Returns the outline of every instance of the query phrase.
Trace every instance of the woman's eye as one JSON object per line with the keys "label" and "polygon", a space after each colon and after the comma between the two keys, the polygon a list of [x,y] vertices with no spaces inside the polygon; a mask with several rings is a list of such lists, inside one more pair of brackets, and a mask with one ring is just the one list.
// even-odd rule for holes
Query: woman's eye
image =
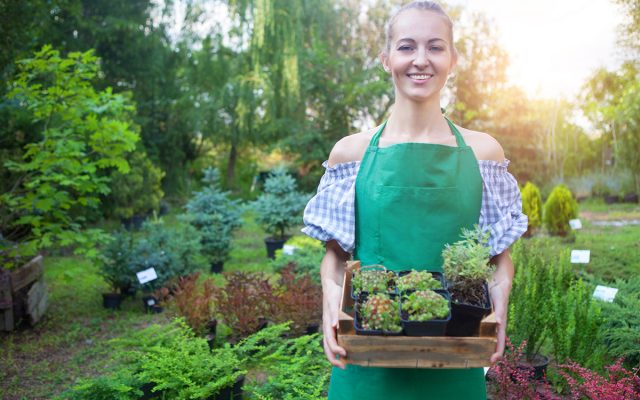
{"label": "woman's eye", "polygon": [[432,46],[431,48],[430,46],[430,51],[432,51],[436,52],[443,51],[444,49],[443,47],[437,46]]}
{"label": "woman's eye", "polygon": [[413,47],[407,45],[403,45],[398,48],[399,51],[409,51],[413,49]]}

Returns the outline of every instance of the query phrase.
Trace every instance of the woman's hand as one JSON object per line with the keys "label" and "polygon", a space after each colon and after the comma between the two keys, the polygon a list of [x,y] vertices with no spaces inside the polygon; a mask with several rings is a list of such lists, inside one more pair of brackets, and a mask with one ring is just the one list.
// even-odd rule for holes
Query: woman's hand
{"label": "woman's hand", "polygon": [[490,358],[491,364],[499,361],[502,357],[505,349],[506,335],[507,317],[509,302],[509,297],[513,280],[514,268],[508,249],[504,252],[492,258],[491,262],[496,265],[496,269],[494,273],[493,278],[489,285],[489,290],[493,305],[496,322],[496,328],[497,338],[496,351]]}
{"label": "woman's hand", "polygon": [[326,247],[326,253],[321,264],[321,276],[323,291],[323,347],[328,360],[334,366],[344,369],[346,365],[344,361],[337,357],[346,357],[346,350],[338,345],[337,340],[337,330],[339,318],[339,310],[342,293],[342,288],[341,284],[343,279],[345,262],[349,259],[349,253],[345,252],[335,241],[328,241]]}

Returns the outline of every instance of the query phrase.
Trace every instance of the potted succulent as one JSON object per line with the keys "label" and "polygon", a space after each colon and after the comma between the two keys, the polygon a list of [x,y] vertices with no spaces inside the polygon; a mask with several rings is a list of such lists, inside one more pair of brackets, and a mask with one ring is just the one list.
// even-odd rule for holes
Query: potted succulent
{"label": "potted succulent", "polygon": [[360,300],[356,305],[356,310],[355,329],[357,334],[366,335],[401,335],[402,329],[400,318],[399,304],[395,296],[384,293],[376,293],[378,294],[363,295]]}
{"label": "potted succulent", "polygon": [[441,273],[437,272],[411,270],[409,271],[402,271],[398,273],[398,278],[396,278],[396,285],[399,291],[402,292],[410,290],[418,290],[420,291],[432,289],[445,289],[443,276]]}
{"label": "potted succulent", "polygon": [[451,318],[451,307],[448,293],[444,291],[424,290],[416,290],[402,296],[401,305],[401,321],[403,329],[408,336],[444,336],[447,324]]}
{"label": "potted succulent", "polygon": [[99,273],[109,285],[111,291],[103,294],[103,307],[110,309],[119,309],[124,295],[130,294],[137,284],[135,272],[132,267],[131,261],[133,246],[133,239],[131,234],[125,231],[120,231],[111,235],[111,239],[100,252],[99,256],[100,260],[100,268]]}
{"label": "potted succulent", "polygon": [[477,336],[481,319],[491,312],[491,302],[488,290],[487,283],[492,275],[494,268],[489,262],[490,254],[487,244],[489,233],[483,233],[477,224],[473,230],[462,228],[462,240],[451,245],[447,244],[443,250],[444,270],[448,285],[448,289],[451,295],[452,311],[451,320],[447,326],[447,336]]}
{"label": "potted succulent", "polygon": [[352,298],[356,299],[362,294],[381,292],[390,292],[395,293],[395,274],[391,271],[386,270],[383,266],[366,266],[354,271],[352,282]]}
{"label": "potted succulent", "polygon": [[240,201],[229,199],[229,193],[222,190],[220,186],[220,175],[218,170],[214,168],[206,168],[202,182],[206,185],[202,190],[195,192],[186,205],[187,212],[185,219],[201,233],[201,239],[202,251],[208,258],[211,264],[211,272],[218,273],[222,272],[224,262],[228,259],[231,248],[232,239],[234,231],[242,225]]}
{"label": "potted succulent", "polygon": [[265,244],[267,248],[267,254],[269,258],[274,259],[276,250],[281,249],[287,239],[287,231],[293,226],[302,223],[301,214],[310,196],[297,191],[297,185],[295,179],[282,168],[276,168],[267,179],[264,186],[264,192],[251,204],[256,213],[256,220],[263,228],[269,236],[265,239]]}

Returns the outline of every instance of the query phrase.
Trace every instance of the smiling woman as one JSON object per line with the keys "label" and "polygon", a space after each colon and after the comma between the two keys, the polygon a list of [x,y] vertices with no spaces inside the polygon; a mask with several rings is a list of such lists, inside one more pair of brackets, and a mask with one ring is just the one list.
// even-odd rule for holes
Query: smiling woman
{"label": "smiling woman", "polygon": [[390,20],[387,30],[387,42],[380,56],[381,63],[394,82],[395,102],[389,119],[376,129],[347,136],[336,143],[325,165],[327,170],[320,183],[317,194],[308,204],[305,211],[305,233],[326,243],[326,253],[321,265],[323,292],[323,325],[325,354],[333,365],[329,394],[329,399],[401,399],[405,400],[444,399],[486,399],[483,369],[419,369],[364,367],[349,364],[348,353],[337,343],[336,333],[345,262],[353,251],[353,257],[364,265],[382,264],[389,270],[415,269],[442,272],[442,251],[445,246],[459,240],[462,227],[469,229],[478,224],[489,236],[491,262],[496,268],[489,286],[497,324],[497,346],[491,362],[500,359],[504,349],[506,314],[513,273],[508,247],[527,230],[527,217],[522,214],[520,195],[516,180],[506,171],[508,163],[498,142],[486,133],[470,131],[454,124],[442,115],[440,108],[441,92],[457,61],[450,18],[435,2],[415,1],[401,8]]}

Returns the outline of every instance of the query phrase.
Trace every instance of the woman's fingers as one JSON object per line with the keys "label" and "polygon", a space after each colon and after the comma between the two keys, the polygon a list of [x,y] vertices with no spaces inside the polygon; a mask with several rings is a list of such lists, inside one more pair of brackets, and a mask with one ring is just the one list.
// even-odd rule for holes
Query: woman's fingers
{"label": "woman's fingers", "polygon": [[336,339],[336,334],[337,322],[333,324],[325,324],[324,330],[324,336],[323,341],[325,353],[330,363],[335,366],[344,369],[346,364],[342,360],[337,358],[338,354],[341,357],[346,357],[346,353],[345,349],[339,346]]}
{"label": "woman's fingers", "polygon": [[505,320],[502,316],[497,316],[496,319],[497,324],[496,325],[497,340],[496,347],[496,352],[491,356],[490,361],[492,364],[502,359],[504,353],[506,337],[506,327]]}

